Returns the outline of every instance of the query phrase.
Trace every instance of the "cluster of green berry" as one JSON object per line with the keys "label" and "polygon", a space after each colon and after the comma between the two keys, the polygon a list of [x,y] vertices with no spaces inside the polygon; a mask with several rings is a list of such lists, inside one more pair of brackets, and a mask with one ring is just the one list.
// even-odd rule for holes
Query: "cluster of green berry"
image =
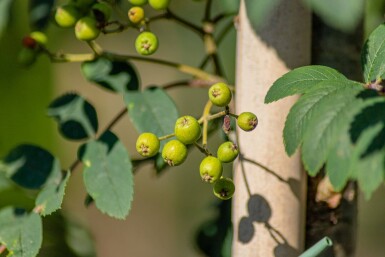
{"label": "cluster of green berry", "polygon": [[67,28],[75,28],[75,34],[76,38],[82,41],[88,41],[96,39],[99,36],[101,27],[109,20],[112,14],[112,10],[110,6],[106,3],[102,2],[97,2],[94,0],[70,0],[68,3],[58,6],[55,11],[54,18],[56,22],[60,27]]}
{"label": "cluster of green berry", "polygon": [[[217,158],[210,154],[205,143],[201,146],[196,142],[202,135],[201,124],[209,120],[210,116],[204,115],[198,120],[191,116],[183,116],[176,120],[174,132],[175,133],[159,138],[153,133],[142,133],[138,138],[136,142],[136,148],[139,154],[145,157],[150,157],[154,156],[159,152],[160,146],[160,140],[174,136],[177,138],[170,141],[165,144],[162,150],[162,157],[167,164],[171,166],[176,166],[181,164],[186,160],[187,154],[187,149],[186,145],[193,144],[208,155],[200,162],[200,175],[203,181],[212,184],[214,194],[219,198],[225,200],[229,199],[233,196],[235,189],[232,179],[223,177],[222,175],[223,169],[222,163],[230,163],[234,161],[239,153],[237,145],[230,141],[222,143],[217,150]],[[225,107],[226,110],[210,117],[214,118],[225,117],[225,120],[230,115],[236,117],[238,126],[243,130],[247,131],[251,131],[257,126],[258,120],[255,114],[248,112],[242,113],[238,116],[230,113],[228,106],[232,98],[231,90],[226,84],[220,82],[211,86],[209,90],[209,98],[212,104],[221,107]]]}

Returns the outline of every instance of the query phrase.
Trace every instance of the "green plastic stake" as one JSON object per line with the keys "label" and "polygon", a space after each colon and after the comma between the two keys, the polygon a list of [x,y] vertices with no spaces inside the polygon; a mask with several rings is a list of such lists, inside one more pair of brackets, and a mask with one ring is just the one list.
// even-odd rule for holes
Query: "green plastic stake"
{"label": "green plastic stake", "polygon": [[328,237],[325,237],[319,241],[314,245],[307,250],[298,257],[316,257],[329,247],[331,247],[333,244],[332,240]]}

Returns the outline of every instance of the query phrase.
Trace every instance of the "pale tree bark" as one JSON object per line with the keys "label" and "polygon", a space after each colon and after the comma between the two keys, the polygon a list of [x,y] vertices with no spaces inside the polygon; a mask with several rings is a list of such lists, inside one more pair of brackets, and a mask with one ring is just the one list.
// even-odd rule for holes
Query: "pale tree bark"
{"label": "pale tree bark", "polygon": [[309,13],[298,0],[281,1],[271,15],[265,26],[256,32],[252,29],[246,16],[244,1],[242,1],[239,18],[237,42],[237,78],[236,107],[237,113],[248,111],[256,113],[259,119],[259,126],[252,132],[238,131],[238,141],[242,154],[240,160],[235,166],[234,177],[236,185],[236,191],[233,202],[233,223],[234,229],[233,252],[232,256],[237,257],[260,256],[266,257],[273,256],[289,257],[298,255],[303,249],[304,244],[305,218],[306,177],[303,171],[298,153],[290,158],[285,154],[282,136],[284,121],[291,106],[297,98],[292,97],[268,105],[264,104],[264,98],[269,88],[276,79],[293,68],[309,64],[310,60],[310,45],[311,17]]}

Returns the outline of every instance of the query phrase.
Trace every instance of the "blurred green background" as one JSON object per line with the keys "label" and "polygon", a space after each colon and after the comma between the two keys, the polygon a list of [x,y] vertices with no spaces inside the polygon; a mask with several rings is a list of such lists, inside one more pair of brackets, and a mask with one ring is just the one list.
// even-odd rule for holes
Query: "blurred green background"
{"label": "blurred green background", "polygon": [[[68,186],[62,213],[70,222],[66,222],[58,215],[52,217],[45,236],[46,244],[51,245],[52,251],[43,252],[38,256],[72,256],[72,251],[63,245],[65,231],[78,247],[78,251],[84,251],[83,256],[93,256],[92,244],[82,237],[83,231],[78,226],[86,228],[94,239],[97,256],[106,257],[128,256],[139,257],[205,256],[195,246],[194,237],[200,224],[217,215],[215,205],[217,201],[211,192],[211,188],[201,183],[197,171],[201,153],[193,151],[184,165],[176,168],[168,169],[158,178],[150,166],[141,167],[135,176],[135,192],[132,210],[126,221],[117,221],[103,215],[93,207],[85,208],[83,202],[86,193],[82,181],[81,167],[75,171]],[[47,148],[60,158],[63,167],[68,167],[76,156],[76,150],[80,143],[67,141],[60,137],[53,121],[46,116],[46,108],[53,99],[68,91],[76,91],[90,100],[97,110],[101,128],[125,105],[120,96],[113,94],[91,84],[82,77],[79,63],[51,64],[47,57],[43,56],[32,67],[25,69],[18,65],[17,58],[23,36],[29,33],[27,0],[14,0],[9,25],[0,40],[0,156],[4,156],[10,149],[21,143],[33,143]],[[385,255],[385,203],[383,199],[385,189],[383,185],[368,202],[360,198],[359,207],[358,251],[356,256],[375,257]],[[197,35],[170,21],[159,21],[150,27],[159,36],[160,48],[154,57],[198,66],[203,57],[203,44]],[[198,117],[206,101],[206,89],[195,89],[177,88],[169,91],[179,108],[181,115],[188,114]],[[160,85],[187,77],[168,67],[134,62],[135,66],[139,72],[142,86]],[[84,43],[75,40],[72,30],[61,29],[51,24],[48,30],[49,42],[48,47],[55,51],[75,53],[91,52]],[[98,42],[105,48],[118,53],[134,54],[134,42],[137,32],[130,30],[124,33],[108,36],[101,36]],[[8,187],[0,177],[0,206],[13,205],[29,207],[33,206],[33,193],[29,192],[25,193],[12,186]],[[234,82],[235,56],[235,32],[233,28],[220,47],[220,58],[229,81]],[[203,12],[203,1],[172,0],[171,8],[180,15],[193,22],[199,22]],[[383,21],[384,0],[368,1],[365,23],[366,31],[370,31]],[[114,130],[127,147],[132,156],[137,156],[133,148],[137,134],[126,116]],[[219,143],[219,135],[213,135],[212,140],[214,145]],[[221,10],[217,0],[214,11]],[[229,175],[231,167],[227,165],[227,171]],[[231,21],[231,17],[221,25]]]}

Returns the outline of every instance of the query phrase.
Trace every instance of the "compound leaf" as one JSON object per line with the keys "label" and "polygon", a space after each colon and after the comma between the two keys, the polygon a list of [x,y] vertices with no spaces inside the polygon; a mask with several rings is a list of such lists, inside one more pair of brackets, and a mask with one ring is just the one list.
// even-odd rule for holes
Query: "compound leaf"
{"label": "compound leaf", "polygon": [[45,184],[48,178],[57,168],[56,164],[57,162],[56,158],[50,153],[42,148],[32,145],[28,145],[21,145],[11,150],[3,160],[0,166],[0,172],[4,172],[6,176],[22,187],[30,189],[39,189]]}
{"label": "compound leaf", "polygon": [[48,109],[48,115],[54,118],[58,123],[58,128],[62,135],[68,139],[77,140],[86,139],[94,136],[98,129],[98,125],[97,114],[95,108],[86,100],[82,97],[75,93],[70,93],[62,96],[54,100],[50,105]]}
{"label": "compound leaf", "polygon": [[7,207],[0,211],[0,243],[5,246],[10,253],[8,256],[23,257],[34,257],[37,255],[42,243],[42,223],[41,216],[36,213],[27,213],[21,209],[15,209],[11,207]]}
{"label": "compound leaf", "polygon": [[139,86],[139,81],[138,76],[135,70],[131,64],[126,61],[113,61],[104,57],[100,57],[92,61],[87,61],[83,63],[81,67],[83,74],[86,79],[99,85],[108,90],[120,93],[124,93],[128,91],[134,91],[138,90]]}
{"label": "compound leaf", "polygon": [[57,167],[48,179],[46,184],[42,190],[38,195],[35,202],[36,208],[40,209],[40,214],[43,216],[49,215],[56,211],[56,210],[60,209],[62,204],[66,186],[70,176],[70,171],[65,173],[64,178],[58,163]]}
{"label": "compound leaf", "polygon": [[312,113],[303,137],[302,157],[305,167],[309,174],[313,176],[317,174],[322,165],[326,160],[329,153],[341,134],[347,130],[354,117],[355,114],[361,110],[363,100],[355,96],[364,89],[361,84],[350,82],[348,85],[332,92],[322,100]]}
{"label": "compound leaf", "polygon": [[270,103],[291,95],[304,93],[311,88],[316,87],[318,83],[327,80],[347,80],[342,74],[335,70],[331,68],[323,66],[311,65],[313,66],[306,66],[295,69],[287,73],[277,80],[274,83],[269,90],[265,98],[265,103]]}
{"label": "compound leaf", "polygon": [[298,146],[302,143],[304,133],[308,125],[308,122],[314,110],[318,108],[318,106],[322,101],[326,97],[333,92],[343,87],[345,87],[348,80],[343,81],[339,80],[331,80],[329,81],[325,81],[318,83],[316,88],[310,92],[301,97],[291,109],[287,117],[284,128],[283,133],[284,142],[286,151],[289,156],[293,154]]}
{"label": "compound leaf", "polygon": [[97,208],[102,212],[114,218],[123,219],[127,216],[131,207],[131,203],[133,199],[133,182],[132,165],[127,151],[124,146],[112,132],[107,131],[97,140],[90,141],[82,146],[79,152],[79,156],[84,165],[84,170],[83,177],[87,192],[95,202]]}
{"label": "compound leaf", "polygon": [[364,82],[370,82],[379,78],[385,78],[385,24],[382,24],[375,29],[370,35],[363,48],[361,57],[362,61],[362,65],[364,76]]}

